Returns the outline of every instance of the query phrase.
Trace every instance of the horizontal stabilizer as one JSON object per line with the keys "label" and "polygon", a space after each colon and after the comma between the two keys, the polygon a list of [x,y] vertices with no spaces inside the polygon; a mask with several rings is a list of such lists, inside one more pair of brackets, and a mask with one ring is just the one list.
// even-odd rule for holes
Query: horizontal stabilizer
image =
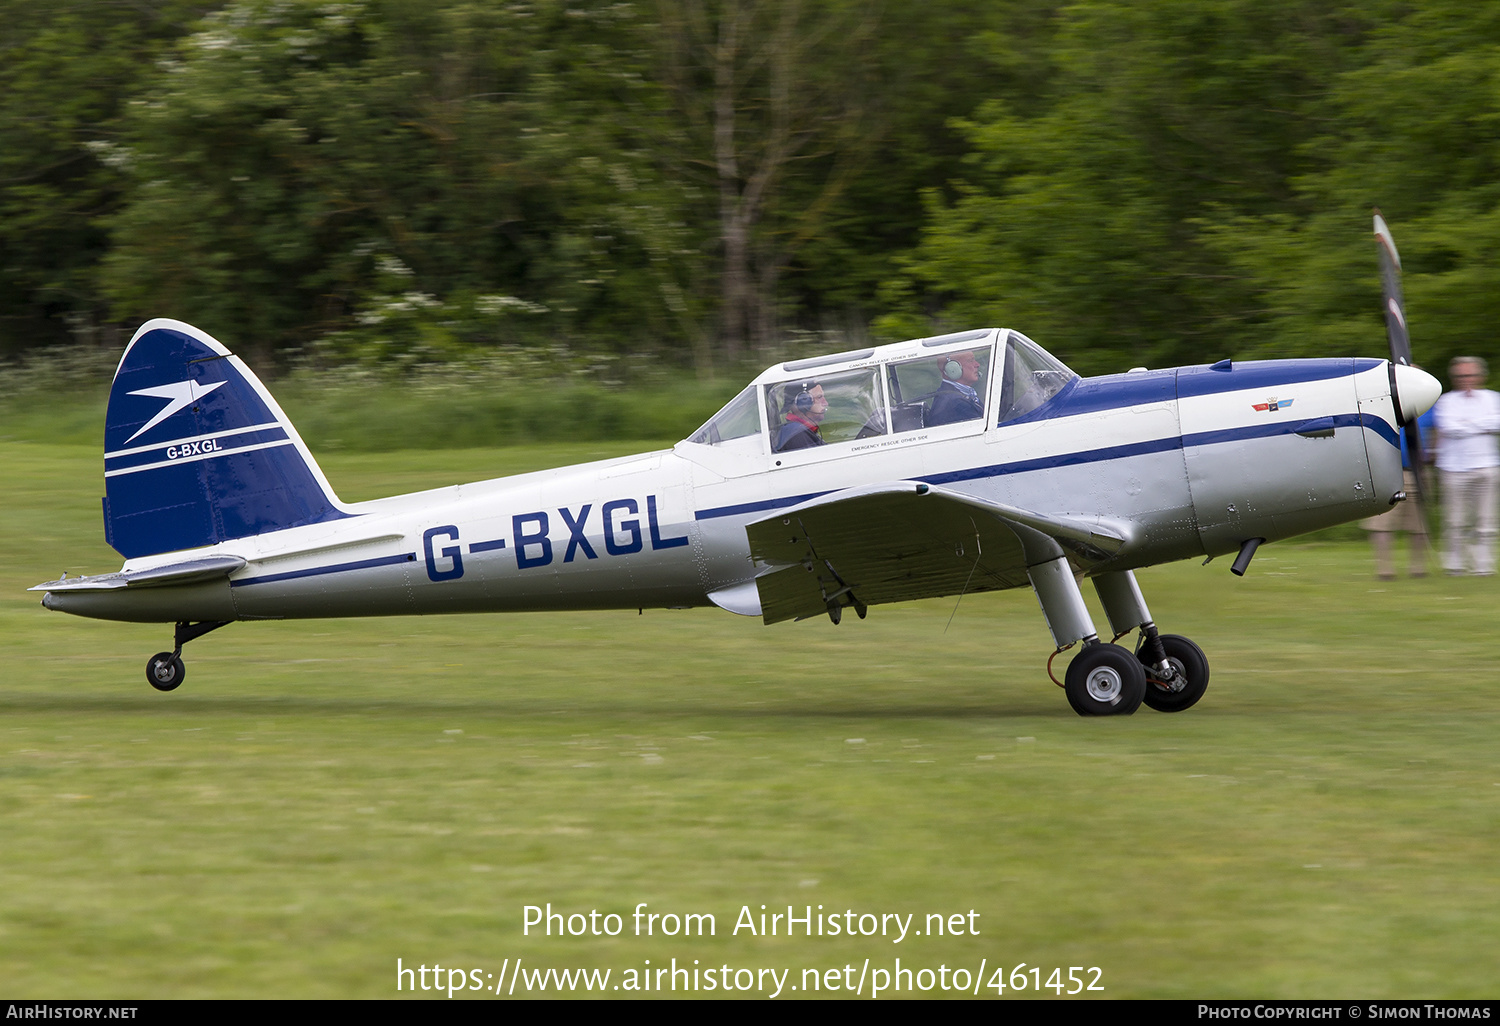
{"label": "horizontal stabilizer", "polygon": [[53,592],[112,590],[126,588],[172,586],[196,583],[224,578],[246,565],[246,560],[236,556],[218,555],[139,570],[60,579],[35,586],[27,590]]}

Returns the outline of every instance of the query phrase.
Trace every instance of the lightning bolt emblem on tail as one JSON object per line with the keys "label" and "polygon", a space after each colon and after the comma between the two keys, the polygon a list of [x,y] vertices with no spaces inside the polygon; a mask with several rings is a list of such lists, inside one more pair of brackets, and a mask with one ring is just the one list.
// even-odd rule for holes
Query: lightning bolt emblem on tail
{"label": "lightning bolt emblem on tail", "polygon": [[171,384],[132,391],[130,395],[146,396],[168,400],[168,404],[143,426],[126,440],[126,444],[165,420],[191,403],[224,385],[228,381],[219,381],[206,386],[201,386],[195,381],[187,380]]}

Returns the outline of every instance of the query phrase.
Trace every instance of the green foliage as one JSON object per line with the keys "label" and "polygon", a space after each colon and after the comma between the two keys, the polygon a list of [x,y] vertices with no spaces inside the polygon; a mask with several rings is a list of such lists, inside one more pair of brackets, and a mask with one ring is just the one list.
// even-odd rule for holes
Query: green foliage
{"label": "green foliage", "polygon": [[524,349],[497,354],[488,361],[421,367],[405,374],[353,373],[347,368],[324,371],[302,370],[277,383],[276,396],[314,451],[384,452],[411,448],[434,449],[554,442],[682,439],[692,433],[738,390],[728,378],[709,386],[683,371],[642,375],[630,387],[608,383],[611,367],[594,365],[584,356]]}
{"label": "green foliage", "polygon": [[[396,0],[322,4],[242,0],[211,16],[164,68],[153,97],[134,103],[130,163],[138,186],[132,203],[114,222],[115,243],[104,284],[122,313],[142,317],[165,310],[211,328],[232,346],[270,351],[339,330],[354,344],[377,343],[396,353],[419,344],[462,342],[491,344],[569,335],[625,347],[642,344],[671,326],[652,275],[673,276],[671,231],[614,201],[636,178],[629,151],[602,113],[613,104],[629,106],[640,86],[628,59],[601,61],[606,29],[629,35],[629,10],[572,11],[554,3],[494,5],[459,2],[417,5]],[[392,294],[407,306],[393,312]]]}
{"label": "green foliage", "polygon": [[1381,320],[1378,282],[1370,273],[1366,240],[1371,208],[1379,206],[1391,224],[1404,261],[1406,302],[1415,357],[1441,373],[1452,355],[1500,356],[1500,342],[1493,327],[1500,319],[1500,104],[1500,15],[1486,5],[1438,4],[1411,10],[1374,30],[1358,62],[1331,82],[1320,133],[1304,146],[1315,170],[1295,182],[1304,217],[1250,219],[1234,226],[1250,243],[1223,238],[1221,248],[1258,281],[1269,314],[1268,333],[1282,351],[1384,352],[1370,328]]}
{"label": "green foliage", "polygon": [[[689,352],[700,373],[712,368],[727,271],[728,210],[744,232],[759,347],[797,328],[861,335],[875,285],[914,240],[923,214],[917,193],[950,177],[964,145],[948,121],[1022,78],[1017,61],[994,73],[974,56],[976,40],[1045,18],[1046,6],[993,12],[951,1],[932,5],[675,2],[573,6],[554,0],[494,5],[456,0],[352,0],[346,4],[242,0],[164,13],[180,42],[159,57],[120,37],[138,76],[113,98],[129,115],[93,152],[105,161],[119,196],[98,210],[79,288],[97,313],[119,323],[165,314],[196,322],[240,349],[269,354],[323,340],[327,352],[392,354],[517,344]],[[30,216],[50,216],[45,197],[15,194]],[[101,73],[82,48],[72,58],[80,81]],[[720,38],[733,27],[740,45],[727,57]],[[388,267],[411,273],[393,290]],[[107,26],[113,5],[98,5],[97,16]]]}
{"label": "green foliage", "polygon": [[[1043,45],[1057,2],[1034,2],[1021,4],[905,3],[864,4],[874,15],[872,38],[858,38],[858,49],[826,62],[829,72],[858,85],[863,99],[853,133],[839,138],[838,160],[826,153],[810,162],[822,172],[823,200],[817,203],[801,173],[790,180],[785,207],[817,215],[799,228],[796,250],[788,255],[787,288],[815,323],[864,328],[873,310],[879,310],[878,289],[899,270],[901,256],[918,242],[928,212],[920,198],[924,190],[942,190],[959,171],[969,143],[958,125],[984,99],[998,95],[1023,108],[1033,104],[1045,74]],[[928,325],[917,325],[910,331],[887,331],[890,337],[922,336]]]}
{"label": "green foliage", "polygon": [[123,105],[151,74],[154,55],[183,31],[182,27],[215,4],[174,0],[146,5],[119,4],[100,0],[78,0],[62,5],[0,0],[0,161],[0,354],[69,338],[90,340],[109,317],[96,283],[97,263],[109,243],[103,219],[123,203],[128,189],[119,123]]}
{"label": "green foliage", "polygon": [[898,4],[892,0],[626,0],[601,6],[554,0],[246,0],[137,4],[76,0],[58,8],[0,0],[0,356],[69,338],[117,348],[134,322],[163,314],[195,322],[237,349],[285,366],[307,349],[323,360],[406,365],[516,346],[666,355],[706,377],[787,337],[894,338],[996,322],[1020,326],[1084,372],[1245,356],[1383,352],[1381,315],[1369,228],[1370,207],[1384,209],[1404,254],[1414,349],[1430,365],[1460,351],[1500,356],[1491,327],[1500,313],[1499,15],[1487,5],[1316,0],[1201,0]]}
{"label": "green foliage", "polygon": [[[343,353],[333,362],[305,353],[293,371],[271,382],[273,392],[315,453],[338,451],[369,452],[561,442],[637,441],[652,444],[688,437],[744,385],[738,370],[713,382],[700,381],[685,367],[664,366],[650,359],[548,347],[507,346],[458,355],[419,344],[398,354],[378,350],[351,364]],[[118,353],[74,346],[52,348],[0,366],[0,439],[100,446],[107,398]]]}
{"label": "green foliage", "polygon": [[1261,316],[1246,278],[1211,241],[1213,226],[1234,216],[1275,215],[1295,205],[1294,180],[1310,169],[1302,147],[1317,130],[1314,106],[1360,34],[1360,22],[1315,1],[1187,0],[1145,5],[1096,0],[1064,8],[1039,47],[1048,65],[1039,101],[1028,110],[1002,98],[988,99],[962,126],[973,149],[953,200],[930,192],[928,231],[887,295],[907,312],[882,324],[909,330],[918,300],[924,299],[946,325],[1006,322],[1022,327],[1083,371],[1222,358],[1254,339]]}

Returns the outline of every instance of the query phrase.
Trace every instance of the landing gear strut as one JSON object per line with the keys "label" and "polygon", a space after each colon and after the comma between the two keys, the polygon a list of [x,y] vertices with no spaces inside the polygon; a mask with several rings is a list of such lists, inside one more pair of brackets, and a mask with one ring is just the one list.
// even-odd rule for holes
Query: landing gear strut
{"label": "landing gear strut", "polygon": [[1105,572],[1092,578],[1116,640],[1138,629],[1141,637],[1134,655],[1124,648],[1100,642],[1067,560],[1059,556],[1029,564],[1028,573],[1057,646],[1057,654],[1082,640],[1084,647],[1069,666],[1062,684],[1071,707],[1083,716],[1130,715],[1143,702],[1157,711],[1172,712],[1188,709],[1202,697],[1208,682],[1208,663],[1201,649],[1183,636],[1159,634],[1132,571]]}
{"label": "landing gear strut", "polygon": [[197,623],[177,622],[174,639],[176,648],[170,652],[160,652],[149,659],[146,668],[146,677],[151,686],[162,692],[168,692],[178,688],[185,678],[185,667],[181,657],[182,648],[188,642],[226,625],[227,621],[201,621]]}
{"label": "landing gear strut", "polygon": [[1028,567],[1028,573],[1059,652],[1082,640],[1084,647],[1068,666],[1063,686],[1070,705],[1080,716],[1131,715],[1140,705],[1146,686],[1144,668],[1128,651],[1112,644],[1101,643],[1068,562],[1060,557]]}
{"label": "landing gear strut", "polygon": [[1147,683],[1143,699],[1146,705],[1157,711],[1174,712],[1188,709],[1201,698],[1207,686],[1209,673],[1207,660],[1200,648],[1184,636],[1160,634],[1152,619],[1132,573],[1125,571],[1099,575],[1094,580],[1096,589],[1109,617],[1116,639],[1138,628],[1139,638],[1134,657],[1143,667]]}

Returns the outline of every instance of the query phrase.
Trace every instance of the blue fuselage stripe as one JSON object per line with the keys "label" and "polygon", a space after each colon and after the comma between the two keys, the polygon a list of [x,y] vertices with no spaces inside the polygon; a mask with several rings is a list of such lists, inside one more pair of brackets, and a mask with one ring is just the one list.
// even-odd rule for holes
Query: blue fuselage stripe
{"label": "blue fuselage stripe", "polygon": [[[1194,433],[1184,436],[1172,436],[1125,444],[924,476],[921,480],[938,485],[1074,466],[1164,452],[1185,448],[1229,443],[1296,433],[1316,420],[1326,424],[1330,418],[1316,418]],[[784,508],[832,493],[827,491],[700,510],[694,514],[699,521]],[[1398,435],[1388,423],[1374,415],[1350,413],[1331,418],[1334,427],[1361,427],[1371,430],[1394,447],[1398,446]]]}
{"label": "blue fuselage stripe", "polygon": [[231,587],[239,587],[271,583],[301,578],[366,569],[415,561],[417,555],[413,552],[405,553],[353,562],[310,568],[251,578],[231,580]]}
{"label": "blue fuselage stripe", "polygon": [[829,494],[833,490],[826,490],[817,492],[715,508],[695,512],[695,520],[705,520],[751,512],[767,511],[793,505]]}
{"label": "blue fuselage stripe", "polygon": [[1271,437],[1276,435],[1297,433],[1305,429],[1363,427],[1373,431],[1394,447],[1399,447],[1397,432],[1385,421],[1372,415],[1351,413],[1283,423],[1196,433],[1183,438],[1183,446],[1213,445],[1252,438]]}
{"label": "blue fuselage stripe", "polygon": [[942,485],[963,481],[1002,476],[1073,466],[1175,450],[1183,447],[1185,439],[1179,435],[1159,439],[1037,458],[1011,463],[972,468],[924,477],[928,483]]}
{"label": "blue fuselage stripe", "polygon": [[1007,421],[1008,425],[1055,419],[1155,403],[1247,390],[1264,390],[1348,376],[1376,368],[1383,361],[1372,359],[1320,359],[1275,361],[1240,364],[1225,370],[1214,370],[1208,366],[1188,367],[1167,371],[1148,371],[1071,380],[1052,400],[1023,416]]}

